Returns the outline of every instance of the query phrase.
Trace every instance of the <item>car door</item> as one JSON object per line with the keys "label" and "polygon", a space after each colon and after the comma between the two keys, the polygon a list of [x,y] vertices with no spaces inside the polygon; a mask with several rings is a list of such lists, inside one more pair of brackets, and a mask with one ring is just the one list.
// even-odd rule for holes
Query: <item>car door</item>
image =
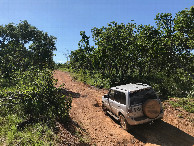
{"label": "car door", "polygon": [[114,95],[114,100],[110,102],[112,103],[110,104],[111,106],[112,113],[117,116],[118,116],[119,111],[120,112],[124,113],[126,110],[126,93],[124,92],[119,91],[115,90]]}
{"label": "car door", "polygon": [[119,106],[119,102],[115,99],[115,95],[117,92],[118,91],[115,91],[114,98],[114,100],[111,101],[110,104],[112,112],[114,115],[117,115]]}
{"label": "car door", "polygon": [[109,96],[108,101],[108,106],[107,106],[110,112],[111,111],[112,113],[113,104],[114,100],[114,96],[115,90],[113,90],[111,89],[108,94],[108,98]]}
{"label": "car door", "polygon": [[115,99],[112,106],[113,113],[117,116],[118,116],[118,113],[121,112],[122,112],[122,113],[126,111],[126,94],[123,92],[119,91],[115,91],[114,98]]}

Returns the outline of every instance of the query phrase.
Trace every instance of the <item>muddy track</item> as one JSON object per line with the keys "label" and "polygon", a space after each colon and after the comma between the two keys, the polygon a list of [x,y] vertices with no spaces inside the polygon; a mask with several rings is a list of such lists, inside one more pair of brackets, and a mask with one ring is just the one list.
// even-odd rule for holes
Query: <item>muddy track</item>
{"label": "muddy track", "polygon": [[[166,104],[166,108],[163,121],[159,123],[146,124],[133,127],[129,132],[123,130],[120,126],[118,122],[109,116],[105,116],[102,110],[101,105],[101,98],[103,94],[107,93],[107,91],[102,89],[97,89],[84,84],[73,80],[69,73],[60,71],[55,71],[54,76],[58,81],[58,87],[65,82],[65,89],[70,93],[73,98],[72,104],[72,108],[70,114],[71,118],[75,121],[82,125],[84,129],[88,132],[91,138],[91,143],[98,145],[165,145],[170,146],[168,145],[173,145],[177,146],[178,145],[184,146],[194,145],[194,126],[193,122],[189,122],[189,118],[180,117],[176,116],[182,111],[175,110]],[[184,117],[189,117],[194,115],[186,115],[185,113],[181,114],[186,116]]]}

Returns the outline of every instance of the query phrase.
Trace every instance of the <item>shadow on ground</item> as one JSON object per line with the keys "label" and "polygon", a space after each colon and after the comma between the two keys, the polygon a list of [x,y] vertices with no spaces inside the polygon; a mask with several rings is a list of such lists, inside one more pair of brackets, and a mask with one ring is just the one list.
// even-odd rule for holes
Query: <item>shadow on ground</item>
{"label": "shadow on ground", "polygon": [[78,123],[74,121],[69,117],[69,119],[63,124],[59,122],[57,122],[56,127],[56,132],[58,135],[60,144],[65,145],[72,145],[83,146],[87,146],[91,145],[91,143],[89,135],[86,131],[86,130],[82,128],[82,126],[78,124]]}
{"label": "shadow on ground", "polygon": [[[149,123],[135,126],[131,127],[131,128],[128,132],[135,137],[135,138],[144,143],[148,143],[160,145],[175,146],[193,146],[194,144],[194,137],[193,137],[190,135],[181,130],[170,124],[162,120],[160,121],[156,121],[152,123]],[[116,124],[120,124],[119,122],[109,115],[108,115]]]}
{"label": "shadow on ground", "polygon": [[67,96],[67,97],[78,98],[80,97],[80,93],[76,93],[68,90],[66,89],[61,89],[61,93]]}
{"label": "shadow on ground", "polygon": [[137,139],[145,143],[148,143],[160,145],[168,145],[179,146],[177,145],[186,146],[192,146],[194,143],[194,137],[191,136],[181,130],[170,124],[161,120],[160,122],[156,122],[151,124],[145,124],[136,126],[129,130],[128,132],[132,135]]}

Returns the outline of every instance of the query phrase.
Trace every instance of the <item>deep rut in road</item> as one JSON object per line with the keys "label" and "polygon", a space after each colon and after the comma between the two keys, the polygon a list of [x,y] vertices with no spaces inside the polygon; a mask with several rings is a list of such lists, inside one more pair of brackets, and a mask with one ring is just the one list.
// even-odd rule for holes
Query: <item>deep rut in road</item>
{"label": "deep rut in road", "polygon": [[64,88],[70,93],[73,98],[72,103],[72,107],[70,113],[71,118],[78,123],[83,126],[83,127],[89,134],[91,138],[91,143],[98,145],[194,145],[194,126],[193,122],[190,122],[186,119],[181,119],[176,115],[178,111],[174,111],[170,106],[166,105],[165,115],[164,116],[164,120],[159,123],[146,124],[133,127],[129,132],[125,131],[120,127],[119,122],[116,121],[109,116],[104,115],[101,106],[101,98],[103,94],[107,93],[107,91],[103,89],[98,89],[94,87],[91,87],[80,82],[73,80],[69,73],[60,71],[54,71],[54,77],[59,80],[57,86],[65,84]]}

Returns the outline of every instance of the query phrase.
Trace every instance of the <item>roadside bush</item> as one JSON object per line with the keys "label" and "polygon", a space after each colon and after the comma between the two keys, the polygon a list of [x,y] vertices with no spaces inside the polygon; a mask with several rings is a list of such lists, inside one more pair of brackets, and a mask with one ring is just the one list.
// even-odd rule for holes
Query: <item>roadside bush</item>
{"label": "roadside bush", "polygon": [[[69,113],[69,110],[71,106],[71,99],[66,97],[62,94],[61,89],[57,89],[54,85],[56,81],[53,78],[52,72],[48,70],[44,70],[34,69],[34,71],[28,71],[18,75],[18,83],[13,87],[8,87],[1,90],[0,93],[1,99],[5,100],[4,101],[3,103],[6,107],[11,113],[11,110],[18,111],[19,114],[23,111],[24,116],[26,116],[29,118],[41,118],[56,119],[64,121],[68,117]],[[15,109],[18,105],[21,106],[17,109]]]}
{"label": "roadside bush", "polygon": [[179,107],[180,107],[186,110],[187,112],[194,113],[194,99],[192,98],[172,98],[169,102],[172,106],[176,108]]}
{"label": "roadside bush", "polygon": [[26,21],[20,21],[22,22],[16,25],[12,23],[4,26],[0,26],[0,81],[0,108],[4,108],[4,112],[12,112],[23,113],[25,117],[32,118],[48,118],[65,120],[68,115],[71,103],[71,99],[67,98],[61,93],[61,89],[57,89],[54,85],[55,81],[53,78],[52,71],[54,68],[53,51],[56,50],[55,43],[56,39],[54,36],[50,36],[46,33],[37,29],[36,27],[32,26]]}
{"label": "roadside bush", "polygon": [[1,124],[0,133],[0,145],[57,145],[57,136],[54,132],[54,129],[50,127],[47,123],[42,122],[34,123],[29,123],[26,127],[22,129],[18,129],[18,125],[24,120],[22,118],[15,114],[9,114],[2,117],[3,116],[0,116],[0,126]]}
{"label": "roadside bush", "polygon": [[53,77],[52,70],[54,69],[53,52],[56,49],[55,44],[56,38],[45,33],[32,26],[27,21],[23,21],[16,25],[12,23],[4,26],[0,26],[0,112],[0,145],[39,145],[55,145],[55,143],[50,142],[56,135],[53,133],[56,121],[65,122],[68,118],[71,105],[71,99],[62,94],[62,89],[54,87],[56,82]]}
{"label": "roadside bush", "polygon": [[54,86],[56,82],[53,78],[52,72],[46,69],[42,70],[37,69],[33,68],[33,70],[24,72],[16,75],[15,81],[17,81],[16,85],[14,86],[0,87],[0,135],[0,146],[5,144],[10,145],[56,145],[58,142],[55,128],[56,120],[64,123],[68,120],[69,116],[69,111],[71,107],[71,99],[64,96],[61,88],[57,88]]}

